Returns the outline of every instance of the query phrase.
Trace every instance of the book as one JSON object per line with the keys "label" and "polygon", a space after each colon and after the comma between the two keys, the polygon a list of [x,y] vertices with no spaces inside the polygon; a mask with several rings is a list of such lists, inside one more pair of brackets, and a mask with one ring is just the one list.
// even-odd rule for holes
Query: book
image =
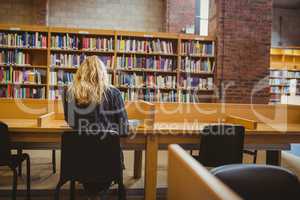
{"label": "book", "polygon": [[147,57],[143,57],[132,55],[130,56],[118,56],[117,59],[117,69],[130,69],[134,68],[141,69],[147,69],[163,71],[172,71],[176,69],[177,68],[175,59],[163,58],[161,56]]}
{"label": "book", "polygon": [[49,84],[52,85],[56,85],[54,86],[59,85],[68,85],[73,82],[73,81],[75,74],[75,73],[70,72],[66,72],[63,70],[59,70],[57,71],[51,71],[50,74],[50,80]]}
{"label": "book", "polygon": [[60,100],[62,99],[63,87],[60,87],[57,89],[50,88],[49,93],[49,97],[47,97],[51,100]]}
{"label": "book", "polygon": [[214,54],[214,46],[212,42],[196,41],[183,41],[185,42],[181,42],[181,54],[187,55],[202,56],[213,56]]}
{"label": "book", "polygon": [[109,37],[105,36],[101,37],[97,36],[91,37],[93,36],[82,36],[77,34],[61,33],[51,34],[51,48],[54,49],[75,50],[97,51],[113,52],[114,48],[114,41],[113,37],[109,36]]}
{"label": "book", "polygon": [[186,72],[200,73],[203,72],[211,73],[213,70],[214,65],[214,61],[209,59],[210,58],[204,59],[192,59],[188,57],[184,57],[186,58],[182,58],[181,63],[181,69]]}
{"label": "book", "polygon": [[114,41],[112,37],[107,37],[109,38],[103,37],[105,38],[97,37],[88,37],[84,36],[82,39],[82,49],[85,50],[91,50],[108,51],[113,51],[114,49]]}
{"label": "book", "polygon": [[213,78],[211,77],[206,78],[196,77],[191,77],[189,76],[185,77],[181,76],[180,81],[180,85],[183,89],[187,89],[204,90],[212,90],[213,88]]}
{"label": "book", "polygon": [[0,54],[0,64],[7,65],[30,65],[30,54],[27,52],[23,52],[19,50],[14,50],[16,51],[1,51]]}
{"label": "book", "polygon": [[11,47],[30,48],[47,48],[47,35],[46,33],[34,32],[21,32],[23,33],[17,32],[0,32],[0,46],[7,47]]}
{"label": "book", "polygon": [[21,70],[17,69],[19,70],[13,70],[12,75],[13,73],[13,83],[16,84],[45,84],[46,76],[46,70],[39,70],[35,69],[31,70],[24,70],[26,69]]}
{"label": "book", "polygon": [[4,98],[10,98],[11,96],[11,85],[0,85],[0,98],[6,97]]}
{"label": "book", "polygon": [[199,94],[192,92],[188,93],[182,93],[180,96],[180,97],[179,101],[183,103],[199,103],[201,102]]}
{"label": "book", "polygon": [[128,73],[121,73],[116,75],[117,84],[120,86],[134,87],[138,88],[142,87],[151,88],[158,88],[156,89],[163,88],[171,88],[175,89],[176,87],[176,76],[166,75],[154,75],[150,74],[144,75],[146,74]]}
{"label": "book", "polygon": [[177,95],[176,91],[174,91],[164,92],[160,91],[159,96],[159,101],[162,102],[176,102],[177,100]]}
{"label": "book", "polygon": [[45,97],[45,87],[37,88],[26,87],[14,86],[13,91],[13,97],[16,98],[22,98],[20,99],[27,98],[44,99]]}
{"label": "book", "polygon": [[0,68],[0,83],[4,84],[5,83],[11,83],[11,79],[12,81],[11,76],[10,70],[9,68],[1,67]]}
{"label": "book", "polygon": [[[78,68],[82,62],[86,59],[87,55],[85,54],[63,54],[59,53],[55,54],[56,53],[50,55],[51,62],[50,67],[61,67],[74,68]],[[109,69],[113,67],[113,56],[98,56],[98,57],[105,65],[108,69]]]}
{"label": "book", "polygon": [[65,33],[59,33],[51,35],[51,48],[56,49],[77,50],[79,49],[80,41],[78,35],[74,34]]}
{"label": "book", "polygon": [[150,53],[154,53],[169,54],[173,54],[175,53],[174,48],[175,50],[175,42],[166,40],[156,39],[149,40],[137,39],[118,39],[117,42],[117,50],[121,52],[131,52]]}

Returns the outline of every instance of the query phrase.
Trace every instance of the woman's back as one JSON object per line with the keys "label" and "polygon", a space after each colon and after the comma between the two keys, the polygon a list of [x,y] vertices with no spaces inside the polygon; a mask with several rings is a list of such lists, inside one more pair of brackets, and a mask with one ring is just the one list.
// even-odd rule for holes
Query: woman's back
{"label": "woman's back", "polygon": [[113,87],[110,87],[106,89],[103,101],[98,104],[93,103],[87,104],[79,104],[74,98],[70,98],[70,94],[65,89],[64,94],[64,108],[65,118],[68,123],[73,129],[82,130],[110,130],[117,131],[121,135],[127,135],[128,131],[128,119],[123,100],[119,90]]}

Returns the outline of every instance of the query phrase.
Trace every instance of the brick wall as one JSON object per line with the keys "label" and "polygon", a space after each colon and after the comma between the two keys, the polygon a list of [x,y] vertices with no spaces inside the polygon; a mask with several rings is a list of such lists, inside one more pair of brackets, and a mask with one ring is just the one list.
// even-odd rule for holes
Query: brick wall
{"label": "brick wall", "polygon": [[12,24],[27,24],[44,25],[46,22],[46,14],[47,10],[46,4],[47,0],[0,0],[0,23],[5,24],[9,23]]}
{"label": "brick wall", "polygon": [[[272,46],[279,46],[279,42],[281,41],[283,47],[284,46],[300,46],[300,9],[288,9],[274,8],[273,15],[272,36]],[[280,15],[282,18],[282,28],[281,39],[280,38]]]}
{"label": "brick wall", "polygon": [[165,9],[164,1],[160,0],[84,0],[86,1],[78,0],[50,0],[49,5],[49,25],[53,26],[76,27],[92,28],[115,29],[121,29],[139,31],[163,31],[165,26],[164,24],[165,20]]}
{"label": "brick wall", "polygon": [[90,28],[113,29],[140,31],[165,31],[165,4],[163,0],[83,0],[4,0],[0,0],[0,23],[27,24],[32,24],[56,26]]}
{"label": "brick wall", "polygon": [[179,32],[188,25],[194,24],[195,12],[195,0],[165,0],[166,4],[166,30],[169,32]]}
{"label": "brick wall", "polygon": [[[216,4],[218,14],[216,34],[218,38],[217,49],[217,62],[216,83],[220,88],[222,84],[230,88],[221,90],[226,94],[223,95],[225,102],[242,103],[250,103],[251,99],[252,93],[256,87],[266,88],[253,94],[253,103],[268,103],[269,99],[269,95],[268,80],[260,82],[269,72],[269,54],[271,39],[272,13],[272,0],[238,0],[214,0]],[[230,82],[233,85],[229,87]]]}

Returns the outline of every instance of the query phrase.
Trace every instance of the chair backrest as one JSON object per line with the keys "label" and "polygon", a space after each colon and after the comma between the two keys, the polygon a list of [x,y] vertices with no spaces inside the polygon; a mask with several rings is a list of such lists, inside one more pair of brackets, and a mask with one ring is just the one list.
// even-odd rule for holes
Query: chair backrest
{"label": "chair backrest", "polygon": [[118,134],[114,132],[98,132],[97,134],[93,133],[73,131],[71,132],[65,132],[62,137],[61,156],[61,181],[66,182],[64,181],[73,180],[83,183],[89,182],[108,183],[119,178],[122,170],[121,165],[121,156],[120,139]]}
{"label": "chair backrest", "polygon": [[222,181],[233,190],[240,195],[243,199],[248,200],[264,200],[268,199],[277,200],[294,200],[299,199],[300,195],[300,188],[299,181],[296,175],[289,171],[285,169],[278,167],[274,166],[256,165],[251,164],[247,165],[239,164],[229,165],[216,168],[211,171],[212,175],[213,174]]}
{"label": "chair backrest", "polygon": [[10,160],[11,153],[10,149],[11,151],[10,143],[10,139],[8,131],[8,127],[5,123],[1,122],[0,123],[0,162],[6,162]]}
{"label": "chair backrest", "polygon": [[201,134],[200,151],[198,160],[205,166],[210,167],[217,167],[223,165],[229,164],[242,163],[243,158],[243,154],[244,138],[245,131],[244,127],[240,126],[230,125],[213,125],[209,126],[205,126]]}

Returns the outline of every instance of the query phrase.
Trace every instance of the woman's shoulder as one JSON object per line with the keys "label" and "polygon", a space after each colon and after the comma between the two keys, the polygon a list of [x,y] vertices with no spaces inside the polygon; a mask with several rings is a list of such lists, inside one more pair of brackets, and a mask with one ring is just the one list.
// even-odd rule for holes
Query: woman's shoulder
{"label": "woman's shoulder", "polygon": [[121,93],[119,89],[113,86],[109,86],[109,89],[108,87],[107,92],[113,96],[117,96],[115,95],[120,96],[121,94]]}

